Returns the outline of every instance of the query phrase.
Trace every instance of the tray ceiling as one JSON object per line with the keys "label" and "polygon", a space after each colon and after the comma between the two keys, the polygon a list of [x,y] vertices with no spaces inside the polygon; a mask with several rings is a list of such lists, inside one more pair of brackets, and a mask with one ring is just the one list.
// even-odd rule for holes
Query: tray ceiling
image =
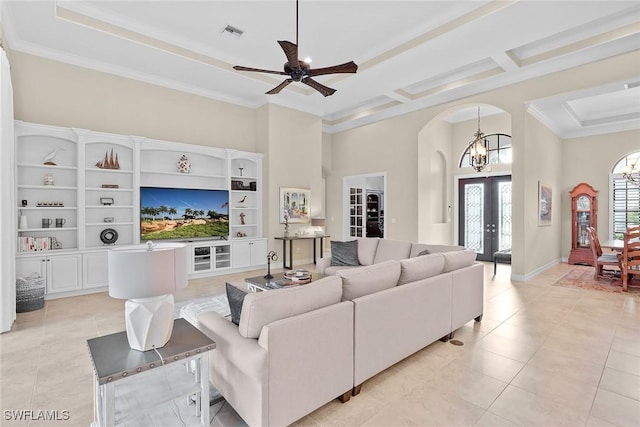
{"label": "tray ceiling", "polygon": [[[286,60],[276,40],[295,41],[295,1],[6,1],[2,2],[2,26],[11,49],[249,107],[256,107],[269,102],[323,116],[325,131],[336,132],[414,110],[454,100],[620,54],[640,49],[640,3],[625,1],[325,1],[300,0],[299,10],[299,57],[311,56],[315,68],[354,60],[359,66],[358,74],[321,76],[317,80],[339,91],[327,99],[306,86],[294,83],[275,96],[263,94],[281,82],[280,76],[234,71],[232,65],[280,70]],[[529,101],[530,110],[563,138],[640,128],[640,66],[637,79],[630,82],[615,82],[576,93],[560,94],[551,98]],[[228,24],[243,31],[241,37],[223,30]]]}

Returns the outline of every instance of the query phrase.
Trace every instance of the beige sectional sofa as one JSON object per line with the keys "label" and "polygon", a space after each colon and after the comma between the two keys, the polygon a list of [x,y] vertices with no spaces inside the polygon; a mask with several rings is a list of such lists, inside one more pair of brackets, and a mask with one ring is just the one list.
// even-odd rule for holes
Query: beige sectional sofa
{"label": "beige sectional sofa", "polygon": [[[362,266],[330,266],[331,258],[322,258],[318,264],[319,272],[338,275],[343,281],[343,298],[354,302],[354,395],[359,392],[363,382],[426,346],[439,339],[446,340],[453,335],[454,331],[473,319],[481,321],[483,310],[484,265],[475,262],[476,253],[459,246],[429,245],[395,240],[362,238],[357,240],[358,259]],[[430,254],[417,256],[426,251]]]}
{"label": "beige sectional sofa", "polygon": [[[475,253],[459,247],[417,244],[385,239],[359,239],[358,244],[358,257],[363,266],[346,268],[332,268],[324,258],[318,265],[329,276],[307,285],[246,295],[238,327],[215,312],[204,313],[198,319],[199,327],[216,342],[217,348],[212,352],[210,367],[212,382],[232,406],[250,426],[283,426],[293,422],[337,397],[348,400],[349,393],[357,394],[366,380],[440,338],[447,338],[458,328],[473,319],[480,320],[482,315],[484,265],[475,263]],[[433,253],[417,257],[425,249]]]}
{"label": "beige sectional sofa", "polygon": [[307,285],[265,292],[250,293],[245,297],[238,326],[216,312],[206,312],[198,317],[198,327],[216,342],[216,348],[210,355],[210,378],[214,385],[242,418],[251,426],[286,426],[337,397],[344,395],[347,401],[353,387],[353,303],[341,302],[342,282],[339,277],[328,277]]}

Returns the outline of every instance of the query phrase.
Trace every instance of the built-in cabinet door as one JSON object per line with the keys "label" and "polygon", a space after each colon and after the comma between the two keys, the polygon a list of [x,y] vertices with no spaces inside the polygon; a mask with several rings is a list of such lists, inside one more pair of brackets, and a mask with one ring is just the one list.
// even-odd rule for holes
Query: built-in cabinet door
{"label": "built-in cabinet door", "polygon": [[65,255],[61,256],[47,257],[47,293],[51,293],[76,290],[82,288],[81,277],[81,264],[80,255]]}
{"label": "built-in cabinet door", "polygon": [[259,265],[266,264],[267,244],[266,240],[262,239],[261,240],[243,241],[234,241],[232,244],[232,252],[233,268],[240,268]]}
{"label": "built-in cabinet door", "polygon": [[49,294],[77,290],[82,288],[81,275],[81,262],[79,253],[72,255],[48,256],[31,257],[16,260],[16,276],[22,277],[37,273],[46,280],[46,293]]}
{"label": "built-in cabinet door", "polygon": [[83,254],[83,288],[95,288],[108,286],[108,252],[97,252],[95,253],[89,253]]}
{"label": "built-in cabinet door", "polygon": [[35,273],[46,279],[46,256],[41,257],[27,258],[16,259],[16,277],[24,277],[29,276]]}
{"label": "built-in cabinet door", "polygon": [[251,265],[251,242],[247,241],[243,241],[239,242],[232,242],[232,262],[234,268],[240,268],[247,267]]}
{"label": "built-in cabinet door", "polygon": [[251,249],[251,265],[257,266],[261,265],[266,264],[267,248],[267,244],[266,240],[257,240],[252,242]]}
{"label": "built-in cabinet door", "polygon": [[213,260],[212,253],[213,249],[210,243],[202,244],[195,244],[191,246],[191,263],[190,274],[206,273],[213,271]]}

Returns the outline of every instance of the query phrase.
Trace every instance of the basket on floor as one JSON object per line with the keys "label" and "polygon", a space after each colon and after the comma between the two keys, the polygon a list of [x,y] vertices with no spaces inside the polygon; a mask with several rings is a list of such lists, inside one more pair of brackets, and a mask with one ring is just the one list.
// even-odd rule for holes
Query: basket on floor
{"label": "basket on floor", "polygon": [[28,312],[40,309],[44,307],[45,280],[38,273],[34,273],[25,277],[18,277],[16,280],[16,312],[19,313]]}

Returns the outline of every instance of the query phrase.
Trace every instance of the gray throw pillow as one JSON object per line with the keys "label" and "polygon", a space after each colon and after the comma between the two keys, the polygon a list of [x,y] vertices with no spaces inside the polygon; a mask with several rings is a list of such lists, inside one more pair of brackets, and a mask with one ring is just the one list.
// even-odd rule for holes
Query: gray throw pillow
{"label": "gray throw pillow", "polygon": [[227,297],[229,304],[231,316],[231,320],[234,324],[239,325],[243,302],[247,292],[244,291],[230,284],[231,283],[226,283],[226,291]]}
{"label": "gray throw pillow", "polygon": [[352,241],[343,242],[337,241],[331,241],[331,266],[360,266],[357,253],[357,240]]}

